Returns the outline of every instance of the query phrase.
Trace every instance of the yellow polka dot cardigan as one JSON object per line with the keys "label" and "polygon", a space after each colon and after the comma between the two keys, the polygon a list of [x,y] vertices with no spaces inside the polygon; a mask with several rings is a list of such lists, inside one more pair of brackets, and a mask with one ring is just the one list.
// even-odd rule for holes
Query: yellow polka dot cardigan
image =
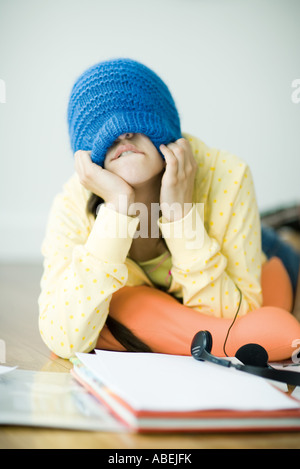
{"label": "yellow polka dot cardigan", "polygon": [[[184,304],[202,313],[219,317],[234,318],[240,299],[238,287],[243,294],[239,315],[243,315],[262,305],[261,276],[261,267],[265,257],[261,250],[261,237],[260,220],[251,173],[247,164],[237,157],[227,152],[208,147],[197,138],[184,134],[191,144],[198,167],[194,190],[194,206],[187,216],[179,221],[170,224],[161,218],[159,225],[172,257],[171,282],[168,293],[182,299]],[[130,286],[146,284],[154,286],[141,267],[127,256],[138,225],[138,219],[120,214],[102,205],[96,219],[85,211],[90,194],[81,184],[75,173],[65,185],[62,193],[56,196],[52,207],[42,248],[44,259],[44,269],[39,300],[39,325],[42,338],[48,347],[60,357],[70,358],[77,352],[89,352],[94,348],[107,317],[112,294],[126,285]],[[191,218],[195,216],[195,210],[202,220],[203,241],[200,246],[190,247],[191,234],[185,228],[180,232],[185,233],[186,239],[174,235],[176,228],[191,227]],[[121,231],[122,237],[113,236],[112,229],[117,226]],[[204,210],[199,211],[197,204],[203,204]]]}

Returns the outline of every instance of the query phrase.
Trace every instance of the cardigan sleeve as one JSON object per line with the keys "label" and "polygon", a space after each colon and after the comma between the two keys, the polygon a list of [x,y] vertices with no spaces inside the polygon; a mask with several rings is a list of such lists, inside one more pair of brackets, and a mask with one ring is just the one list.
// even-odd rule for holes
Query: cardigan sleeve
{"label": "cardigan sleeve", "polygon": [[105,323],[108,313],[110,300],[113,293],[124,286],[127,280],[128,273],[125,261],[138,223],[137,219],[120,214],[102,204],[92,229],[87,222],[88,218],[85,212],[86,200],[82,200],[80,193],[73,190],[74,186],[72,182],[65,187],[65,191],[56,197],[50,213],[45,239],[42,246],[42,253],[44,257],[44,272],[41,282],[41,291],[39,299],[39,325],[42,338],[46,344],[54,353],[63,358],[69,358],[77,352],[89,352],[95,347],[99,334]]}
{"label": "cardigan sleeve", "polygon": [[[159,225],[172,256],[172,274],[175,282],[181,286],[184,304],[209,315],[219,317],[234,318],[239,306],[239,316],[244,315],[250,311],[261,306],[262,302],[262,295],[260,279],[262,259],[260,221],[251,175],[249,168],[245,165],[239,179],[233,182],[238,188],[232,197],[226,201],[227,211],[209,211],[209,220],[204,220],[203,204],[194,204],[190,212],[182,219],[172,223],[168,223],[161,218]],[[217,239],[218,225],[225,224],[227,228],[222,239]],[[218,195],[214,194],[215,199],[212,203],[217,201]],[[226,221],[222,218],[226,216]]]}

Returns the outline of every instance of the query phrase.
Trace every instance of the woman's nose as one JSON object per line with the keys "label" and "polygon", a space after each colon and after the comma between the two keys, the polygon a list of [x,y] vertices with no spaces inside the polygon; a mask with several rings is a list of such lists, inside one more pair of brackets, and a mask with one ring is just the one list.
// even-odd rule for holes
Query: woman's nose
{"label": "woman's nose", "polygon": [[132,138],[134,134],[132,133],[125,133],[121,135],[118,137],[118,141],[119,140],[131,139]]}

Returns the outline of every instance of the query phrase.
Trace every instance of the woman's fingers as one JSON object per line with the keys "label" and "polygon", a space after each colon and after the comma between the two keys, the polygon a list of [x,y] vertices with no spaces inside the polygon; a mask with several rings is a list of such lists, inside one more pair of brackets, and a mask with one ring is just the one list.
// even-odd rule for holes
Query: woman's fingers
{"label": "woman's fingers", "polygon": [[171,175],[175,176],[179,179],[184,179],[195,170],[197,166],[189,143],[186,139],[182,138],[167,145],[162,145],[160,148],[162,152],[166,159],[167,169]]}
{"label": "woman's fingers", "polygon": [[[197,167],[192,151],[191,147],[188,141],[184,139],[181,139],[167,145],[162,145],[160,148],[166,160],[166,169],[162,179],[161,194],[162,213],[170,222],[181,218],[191,209],[194,185],[194,181]],[[176,206],[175,211],[172,207]]]}
{"label": "woman's fingers", "polygon": [[90,184],[91,180],[95,177],[95,172],[98,167],[92,162],[91,157],[91,152],[80,150],[76,152],[74,156],[75,160],[75,167],[76,171],[78,174],[81,184],[85,186]]}
{"label": "woman's fingers", "polygon": [[109,203],[113,205],[117,211],[124,213],[128,212],[130,204],[134,202],[134,190],[127,182],[115,174],[92,162],[91,157],[91,151],[80,151],[75,152],[75,166],[80,182],[86,189],[102,198],[107,204]]}
{"label": "woman's fingers", "polygon": [[178,161],[174,153],[168,144],[168,146],[162,144],[160,148],[165,158],[167,168],[165,168],[169,171],[174,175],[176,175],[178,171]]}

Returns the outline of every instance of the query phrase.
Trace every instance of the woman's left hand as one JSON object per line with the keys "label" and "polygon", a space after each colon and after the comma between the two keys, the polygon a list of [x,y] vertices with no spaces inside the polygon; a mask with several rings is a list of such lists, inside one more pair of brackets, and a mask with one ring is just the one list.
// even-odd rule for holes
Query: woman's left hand
{"label": "woman's left hand", "polygon": [[166,165],[165,173],[162,178],[160,201],[162,215],[170,222],[176,221],[184,217],[192,208],[194,184],[197,166],[190,144],[186,139],[182,138],[175,142],[167,145],[161,145],[160,150],[165,157]]}

